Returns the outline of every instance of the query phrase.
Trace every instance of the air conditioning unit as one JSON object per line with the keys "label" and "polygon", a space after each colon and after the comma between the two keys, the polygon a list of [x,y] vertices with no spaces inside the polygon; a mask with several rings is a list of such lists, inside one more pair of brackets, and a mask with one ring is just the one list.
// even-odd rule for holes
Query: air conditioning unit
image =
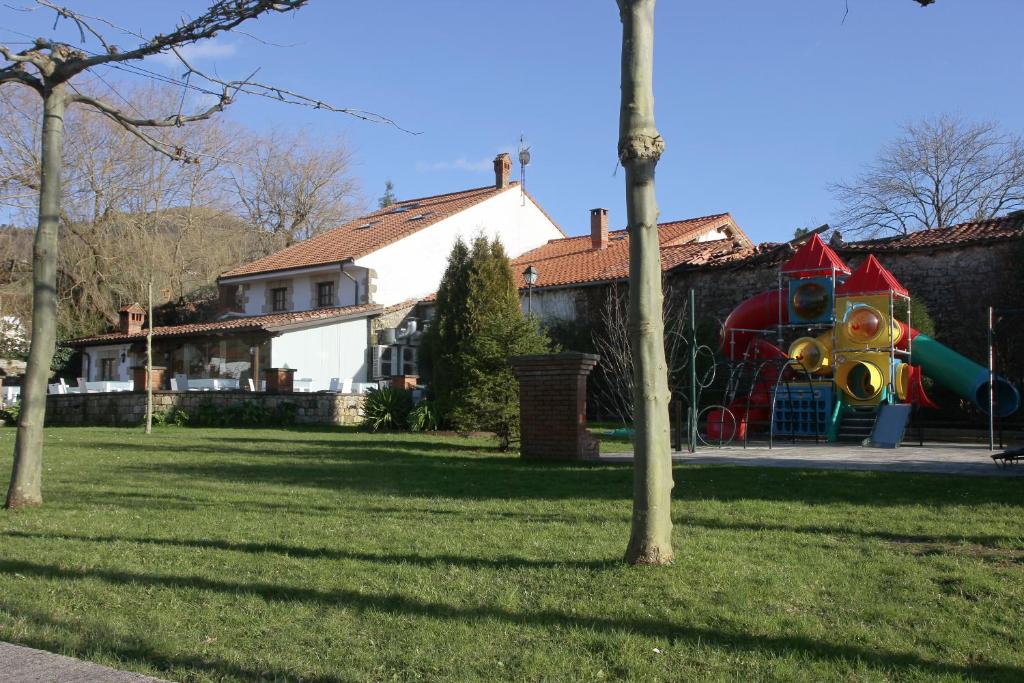
{"label": "air conditioning unit", "polygon": [[385,365],[390,366],[390,347],[385,345],[377,345],[371,347],[371,379],[375,380],[383,378],[390,375],[390,368],[388,368],[388,372],[385,376]]}

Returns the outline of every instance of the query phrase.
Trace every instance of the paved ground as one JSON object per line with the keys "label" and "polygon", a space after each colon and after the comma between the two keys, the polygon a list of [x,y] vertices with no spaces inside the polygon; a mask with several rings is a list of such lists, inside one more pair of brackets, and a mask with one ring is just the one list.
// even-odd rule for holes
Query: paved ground
{"label": "paved ground", "polygon": [[4,683],[98,683],[167,683],[158,679],[118,670],[47,652],[0,642],[0,680]]}
{"label": "paved ground", "polygon": [[[676,463],[697,464],[721,464],[747,466],[886,471],[1006,477],[1024,476],[1024,463],[1003,468],[993,464],[987,445],[945,444],[926,444],[922,446],[905,446],[895,449],[881,449],[842,444],[822,444],[799,443],[776,445],[770,449],[765,445],[750,445],[745,449],[738,444],[719,448],[702,447],[695,453],[675,453],[672,458]],[[633,453],[609,453],[600,455],[599,462],[629,462]]]}

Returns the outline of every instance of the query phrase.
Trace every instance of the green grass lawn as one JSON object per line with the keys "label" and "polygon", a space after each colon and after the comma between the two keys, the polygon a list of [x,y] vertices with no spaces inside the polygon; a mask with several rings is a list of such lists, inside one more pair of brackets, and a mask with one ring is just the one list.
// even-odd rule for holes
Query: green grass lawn
{"label": "green grass lawn", "polygon": [[[0,513],[0,639],[178,680],[553,680],[961,680],[1024,680],[1024,480],[716,467],[679,467],[676,472],[675,565],[663,568],[631,568],[619,563],[629,533],[631,468],[530,463],[491,450],[488,441],[333,431],[159,429],[149,438],[137,430],[48,429],[44,508]],[[5,491],[15,430],[0,429],[0,483]]]}

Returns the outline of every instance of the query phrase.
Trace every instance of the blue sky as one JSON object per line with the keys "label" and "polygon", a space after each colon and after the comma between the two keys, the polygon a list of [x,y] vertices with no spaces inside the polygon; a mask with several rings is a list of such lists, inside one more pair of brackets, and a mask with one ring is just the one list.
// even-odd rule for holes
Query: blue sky
{"label": "blue sky", "polygon": [[[1024,53],[1019,48],[1024,5],[1020,0],[941,0],[926,9],[909,0],[847,0],[834,0],[789,0],[782,2],[660,0],[656,15],[656,117],[667,147],[657,171],[662,221],[728,211],[756,241],[788,238],[795,227],[829,222],[837,206],[825,187],[829,181],[854,175],[906,121],[950,111],[975,120],[994,120],[1015,133],[1024,132]],[[368,202],[380,195],[386,178],[394,180],[399,197],[421,196],[488,184],[493,180],[490,161],[500,150],[512,150],[523,132],[534,155],[527,177],[529,190],[571,235],[587,231],[589,208],[608,207],[614,228],[624,225],[623,174],[616,167],[620,27],[614,0],[521,0],[510,3],[443,0],[352,2],[314,0],[292,16],[273,16],[244,27],[250,33],[282,47],[268,46],[242,35],[228,35],[195,50],[194,59],[227,78],[245,76],[259,65],[259,78],[342,105],[377,111],[422,134],[415,135],[330,114],[245,98],[232,107],[229,116],[257,129],[305,127],[318,137],[344,136],[356,151],[358,175]],[[121,2],[67,0],[68,5],[147,33],[164,30],[184,12],[196,15],[205,2]],[[53,16],[0,9],[0,40],[22,40],[13,31],[48,35]]]}

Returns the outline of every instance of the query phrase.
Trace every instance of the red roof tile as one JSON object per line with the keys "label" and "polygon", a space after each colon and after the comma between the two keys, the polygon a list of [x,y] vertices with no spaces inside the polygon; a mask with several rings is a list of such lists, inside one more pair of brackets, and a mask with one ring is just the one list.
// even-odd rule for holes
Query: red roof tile
{"label": "red roof tile", "polygon": [[[519,288],[526,287],[521,272],[528,265],[532,265],[538,270],[538,280],[535,287],[561,286],[623,279],[629,276],[629,236],[626,230],[610,231],[608,245],[603,249],[593,249],[590,234],[553,240],[516,258],[512,264]],[[694,264],[703,263],[715,256],[731,252],[736,238],[748,246],[751,242],[732,220],[729,214],[725,213],[684,220],[658,224],[661,247],[662,269],[666,270],[690,263]],[[728,227],[734,238],[702,242],[694,242],[700,235],[719,227]]]}
{"label": "red roof tile", "polygon": [[[232,317],[213,322],[156,327],[152,329],[154,338],[194,336],[232,331],[274,331],[294,325],[359,317],[363,317],[381,312],[383,308],[378,304],[362,304],[354,306],[323,308],[297,312],[288,312],[246,317]],[[71,340],[65,343],[71,346],[78,346],[125,342],[145,339],[147,332],[143,329],[140,333],[127,334],[116,332]]]}
{"label": "red roof tile", "polygon": [[893,274],[880,263],[874,255],[870,254],[853,273],[848,279],[836,288],[836,295],[870,294],[894,291],[907,297],[910,293],[904,288]]}
{"label": "red roof tile", "polygon": [[494,185],[457,192],[401,201],[270,255],[224,273],[220,278],[226,278],[337,263],[369,254],[514,187],[519,187],[514,181],[508,188],[498,189]]}
{"label": "red roof tile", "polygon": [[1015,214],[983,221],[975,221],[958,224],[947,228],[932,228],[894,237],[867,240],[848,243],[843,247],[843,251],[874,252],[886,252],[923,249],[953,248],[969,244],[1011,240],[1024,238],[1024,214]]}

